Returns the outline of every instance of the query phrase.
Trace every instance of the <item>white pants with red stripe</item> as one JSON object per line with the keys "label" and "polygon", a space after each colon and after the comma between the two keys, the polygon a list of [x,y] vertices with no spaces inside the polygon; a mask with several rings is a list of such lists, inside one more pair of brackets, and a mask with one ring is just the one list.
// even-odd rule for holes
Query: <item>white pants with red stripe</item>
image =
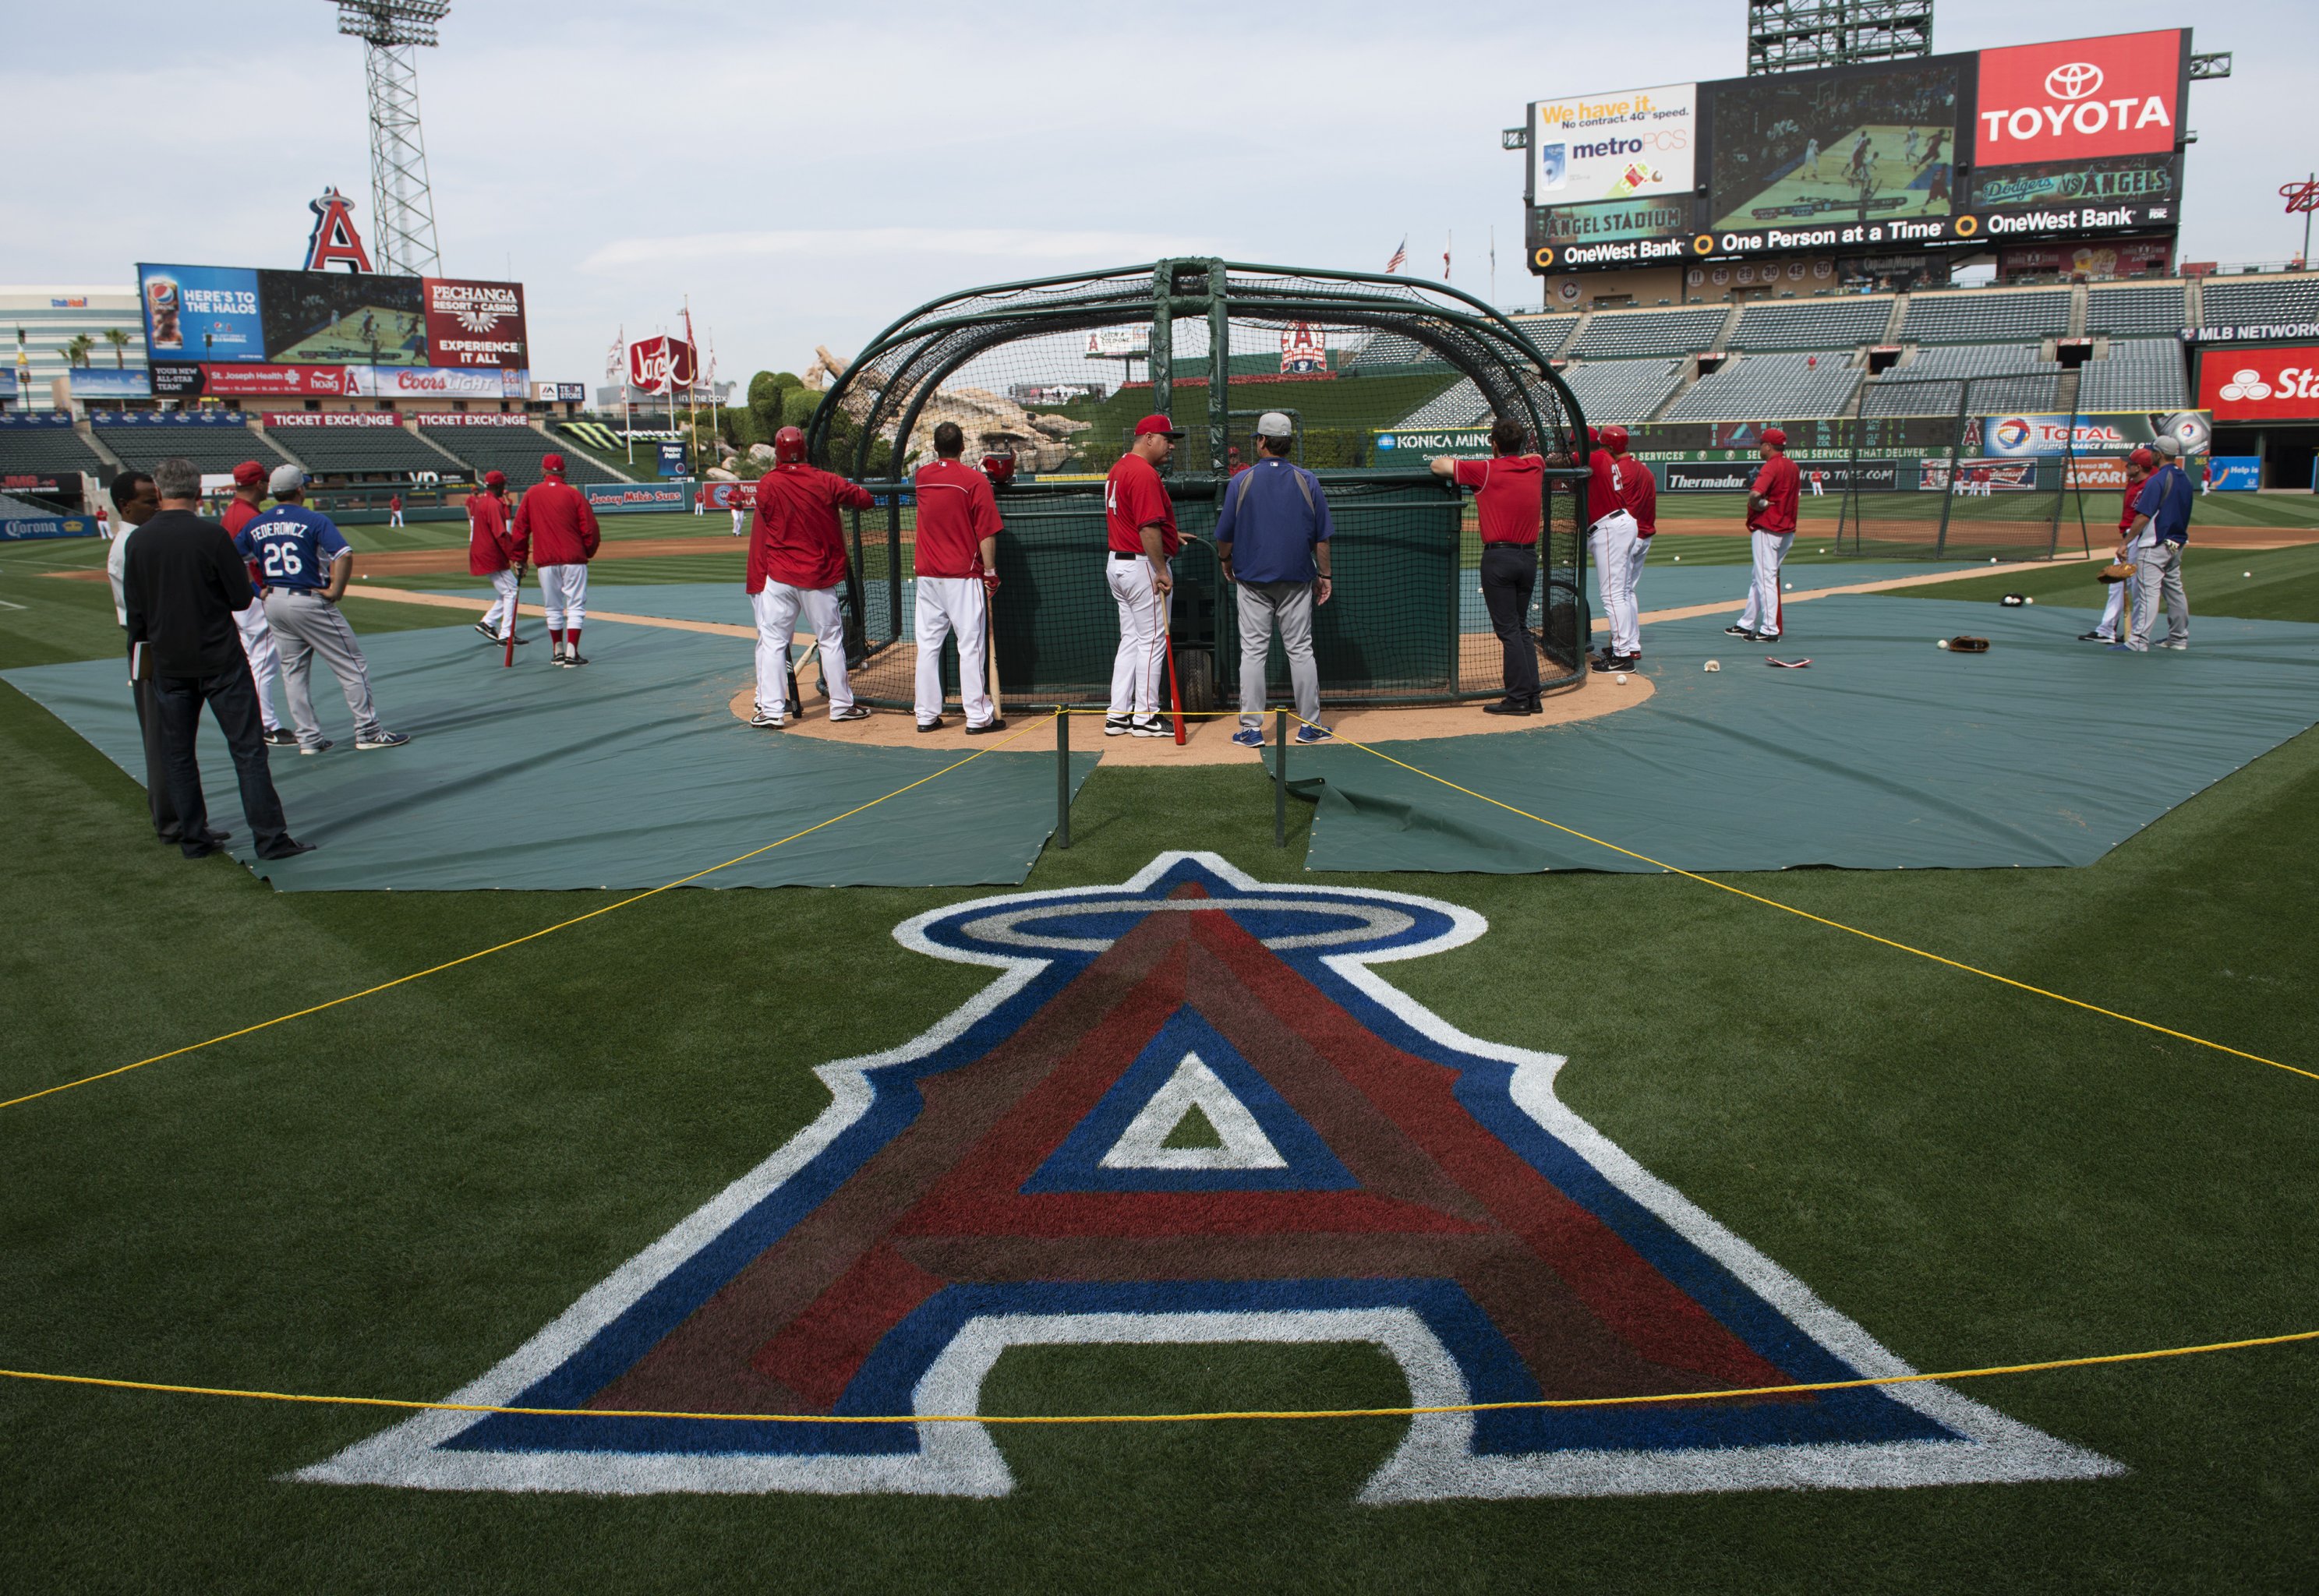
{"label": "white pants with red stripe", "polygon": [[579,628],[584,626],[588,566],[584,564],[552,564],[537,566],[536,573],[540,585],[545,624],[551,631]]}
{"label": "white pants with red stripe", "polygon": [[763,589],[750,597],[757,628],[755,708],[776,716],[803,709],[802,703],[791,707],[787,700],[790,652],[798,621],[802,620],[819,643],[818,657],[833,717],[853,707],[846,663],[843,622],[836,588],[801,589],[768,580]]}
{"label": "white pants with red stripe", "polygon": [[915,581],[914,623],[916,651],[915,707],[917,723],[928,726],[941,717],[945,702],[940,674],[941,646],[945,636],[955,636],[960,665],[961,701],[968,726],[986,726],[997,712],[988,693],[988,600],[979,577],[917,577]]}
{"label": "white pants with red stripe", "polygon": [[1633,587],[1636,548],[1639,541],[1638,524],[1629,511],[1617,510],[1597,520],[1590,531],[1590,556],[1595,567],[1600,599],[1610,629],[1609,651],[1623,657],[1639,653],[1639,619]]}
{"label": "white pants with red stripe", "polygon": [[1781,571],[1796,534],[1753,529],[1751,535],[1754,577],[1739,625],[1767,638],[1779,636],[1782,628],[1781,597]]}
{"label": "white pants with red stripe", "polygon": [[517,573],[512,568],[491,573],[489,579],[497,596],[483,616],[483,624],[504,639],[513,628],[518,602],[519,584]]}
{"label": "white pants with red stripe", "polygon": [[1132,559],[1106,558],[1106,582],[1118,608],[1120,632],[1108,712],[1110,718],[1149,717],[1159,713],[1160,676],[1164,664],[1172,593],[1162,594],[1153,587],[1151,564],[1147,557],[1139,555]]}
{"label": "white pants with red stripe", "polygon": [[279,654],[262,601],[256,600],[235,615],[239,637],[254,680],[264,730],[274,731],[280,725],[273,704],[273,686],[281,671]]}

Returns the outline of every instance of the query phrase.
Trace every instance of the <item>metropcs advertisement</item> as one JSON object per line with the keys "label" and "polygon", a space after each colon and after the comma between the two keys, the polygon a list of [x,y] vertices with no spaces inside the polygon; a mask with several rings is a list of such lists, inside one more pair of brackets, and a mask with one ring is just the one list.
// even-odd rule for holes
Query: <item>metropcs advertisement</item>
{"label": "metropcs advertisement", "polygon": [[1687,230],[1697,141],[1697,85],[1682,84],[1532,103],[1529,109],[1530,181],[1533,244],[1558,245],[1564,258],[1592,245]]}

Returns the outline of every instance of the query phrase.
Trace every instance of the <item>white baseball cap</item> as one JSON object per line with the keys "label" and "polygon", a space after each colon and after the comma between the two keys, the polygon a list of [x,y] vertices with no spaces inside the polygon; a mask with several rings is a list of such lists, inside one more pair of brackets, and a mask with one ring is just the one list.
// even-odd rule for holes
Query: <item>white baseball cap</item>
{"label": "white baseball cap", "polygon": [[306,474],[302,468],[295,464],[286,463],[275,468],[269,478],[268,485],[270,493],[278,498],[288,492],[299,491],[305,485]]}
{"label": "white baseball cap", "polygon": [[1281,438],[1291,437],[1294,432],[1293,423],[1286,414],[1277,411],[1267,411],[1256,422],[1255,432],[1258,437]]}
{"label": "white baseball cap", "polygon": [[2160,455],[2169,458],[2179,457],[2183,452],[2182,446],[2179,439],[2170,436],[2162,436],[2155,439],[2152,446]]}

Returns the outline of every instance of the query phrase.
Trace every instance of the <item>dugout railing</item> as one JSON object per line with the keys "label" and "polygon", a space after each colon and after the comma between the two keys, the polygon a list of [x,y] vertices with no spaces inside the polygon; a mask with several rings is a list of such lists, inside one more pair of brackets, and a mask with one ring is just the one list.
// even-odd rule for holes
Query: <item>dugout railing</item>
{"label": "dugout railing", "polygon": [[[1474,380],[1497,415],[1516,418],[1550,463],[1530,631],[1548,689],[1581,680],[1591,619],[1584,593],[1583,416],[1575,400],[1523,332],[1484,302],[1448,288],[1399,278],[1197,260],[1176,261],[975,290],[924,305],[873,339],[831,386],[808,429],[812,459],[863,482],[880,502],[851,517],[846,627],[857,696],[872,704],[908,706],[916,666],[910,611],[915,521],[907,469],[931,456],[932,425],[951,419],[966,427],[970,460],[995,448],[1024,449],[1038,465],[1001,488],[1000,587],[991,617],[1003,702],[1011,706],[1098,704],[1109,697],[1118,615],[1106,587],[1103,475],[1130,445],[1133,419],[1151,410],[1172,414],[1187,433],[1166,474],[1184,537],[1171,630],[1183,707],[1199,710],[1238,699],[1237,606],[1209,539],[1236,445],[1248,451],[1251,399],[1295,412],[1309,429],[1322,415],[1333,438],[1389,428],[1411,410],[1411,384]],[[1502,690],[1502,650],[1489,629],[1478,587],[1479,543],[1468,500],[1428,472],[1414,450],[1410,468],[1322,466],[1318,473],[1335,522],[1333,598],[1315,614],[1323,695],[1333,704],[1417,704],[1494,697]],[[1250,371],[1292,331],[1319,328],[1338,338],[1405,336],[1423,358],[1355,376]],[[1083,387],[1089,346],[1132,349],[1150,374],[1095,397],[1051,406],[1011,406],[1004,395]],[[1286,690],[1286,666],[1275,642],[1268,688]],[[945,691],[956,693],[955,653],[945,647]]]}
{"label": "dugout railing", "polygon": [[[2089,546],[2084,510],[2084,471],[2074,447],[2081,417],[2062,397],[2067,374],[2050,370],[1969,376],[1887,376],[1862,383],[1848,418],[1849,446],[1837,472],[1840,498],[1836,545],[1843,554],[1924,559],[2050,559],[2065,551],[2082,554]],[[2058,453],[2038,453],[2023,431],[2060,415],[2070,422]]]}

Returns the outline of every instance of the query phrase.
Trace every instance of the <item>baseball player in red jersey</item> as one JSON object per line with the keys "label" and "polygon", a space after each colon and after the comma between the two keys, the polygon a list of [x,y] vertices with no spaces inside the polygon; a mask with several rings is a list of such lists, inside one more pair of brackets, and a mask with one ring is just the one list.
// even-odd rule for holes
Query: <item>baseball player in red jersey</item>
{"label": "baseball player in red jersey", "polygon": [[921,734],[940,729],[944,701],[940,669],[941,645],[946,635],[957,637],[961,704],[968,735],[985,735],[1005,726],[988,693],[989,602],[996,582],[996,539],[1003,526],[987,473],[962,464],[963,430],[953,421],[943,421],[933,431],[936,459],[915,473],[916,520],[915,553],[916,717]]}
{"label": "baseball player in red jersey", "polygon": [[[2123,505],[2117,526],[2122,550],[2129,540],[2138,513],[2136,500],[2143,483],[2157,466],[2157,455],[2148,448],[2136,448],[2128,457]],[[2132,582],[2117,582],[2106,584],[2108,590],[2102,616],[2095,628],[2079,636],[2080,641],[2117,644],[2132,623],[2125,609]]]}
{"label": "baseball player in red jersey", "polygon": [[1638,525],[1626,505],[1621,461],[1604,444],[1605,434],[1590,428],[1588,502],[1589,553],[1595,570],[1600,600],[1611,636],[1603,652],[1591,659],[1592,668],[1601,672],[1628,667],[1619,662],[1630,642],[1638,653],[1638,626],[1631,587],[1633,556],[1638,542]]}
{"label": "baseball player in red jersey", "polygon": [[867,719],[870,711],[853,703],[847,670],[842,616],[836,591],[847,573],[846,555],[838,509],[871,509],[875,499],[859,485],[808,464],[805,434],[797,427],[783,427],[774,436],[775,465],[757,481],[746,583],[757,627],[755,711],[750,725],[775,729],[787,725],[790,708],[787,701],[790,645],[800,617],[816,636],[833,722]]}
{"label": "baseball player in red jersey", "polygon": [[404,526],[403,505],[402,497],[399,492],[390,495],[390,527],[401,527]]}
{"label": "baseball player in red jersey", "polygon": [[1537,645],[1529,627],[1543,524],[1544,459],[1526,448],[1528,431],[1519,419],[1502,417],[1492,425],[1493,458],[1486,461],[1438,456],[1429,462],[1430,471],[1473,491],[1482,546],[1478,575],[1480,593],[1503,652],[1503,699],[1485,707],[1484,713],[1504,716],[1541,714]]}
{"label": "baseball player in red jersey", "polygon": [[1773,641],[1782,635],[1781,571],[1796,533],[1800,490],[1800,472],[1785,454],[1786,436],[1782,428],[1767,428],[1762,437],[1763,464],[1751,484],[1746,524],[1750,533],[1754,574],[1746,603],[1738,624],[1726,628],[1728,634],[1756,641]]}
{"label": "baseball player in red jersey", "polygon": [[[273,702],[273,686],[281,671],[279,652],[261,598],[234,616],[244,651],[251,671],[263,725],[263,741],[276,746],[295,746],[296,734],[280,725]],[[238,464],[233,470],[234,491],[220,519],[229,536],[236,535],[258,515],[266,490],[267,471],[253,459]],[[263,573],[256,561],[248,561],[252,591],[262,595],[265,584]]]}
{"label": "baseball player in red jersey", "polygon": [[1647,465],[1627,455],[1630,438],[1626,428],[1614,425],[1603,427],[1600,435],[1604,450],[1611,456],[1620,499],[1634,524],[1634,536],[1628,541],[1627,567],[1620,585],[1623,609],[1612,614],[1611,637],[1606,654],[1608,670],[1633,670],[1640,662],[1638,582],[1656,528],[1656,480]]}
{"label": "baseball player in red jersey", "polygon": [[[506,479],[503,473],[494,470],[485,473],[483,491],[469,497],[466,506],[471,524],[470,573],[490,578],[496,598],[474,628],[492,642],[504,645],[514,629],[519,591],[518,567],[524,564],[528,551],[514,531],[505,502]],[[527,644],[529,639],[516,637],[517,644]]]}
{"label": "baseball player in red jersey", "polygon": [[1157,468],[1171,457],[1174,441],[1184,435],[1165,414],[1151,414],[1136,422],[1131,448],[1109,472],[1105,495],[1108,550],[1106,583],[1117,605],[1121,626],[1105,735],[1156,737],[1170,735],[1158,706],[1159,681],[1169,634],[1172,582],[1171,562],[1180,545],[1172,502]]}
{"label": "baseball player in red jersey", "polygon": [[564,482],[565,463],[559,453],[542,457],[543,481],[523,495],[515,518],[514,536],[519,545],[529,548],[540,586],[546,625],[554,645],[553,663],[568,668],[587,664],[578,645],[584,622],[588,564],[600,545],[598,520],[585,495]]}

